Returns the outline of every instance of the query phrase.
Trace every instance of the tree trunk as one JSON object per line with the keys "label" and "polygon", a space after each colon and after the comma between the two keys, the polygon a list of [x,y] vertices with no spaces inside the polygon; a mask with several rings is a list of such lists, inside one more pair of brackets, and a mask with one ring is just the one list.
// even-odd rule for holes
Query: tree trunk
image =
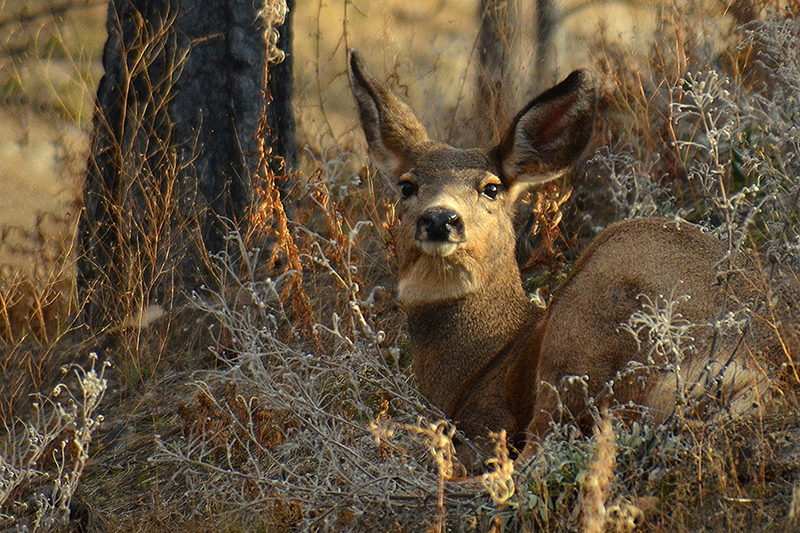
{"label": "tree trunk", "polygon": [[516,0],[480,0],[480,21],[478,51],[479,65],[476,110],[478,116],[490,118],[492,138],[481,139],[477,141],[485,143],[497,138],[507,123],[511,105],[515,102],[506,95],[506,81],[517,24]]}
{"label": "tree trunk", "polygon": [[293,75],[294,59],[292,37],[293,15],[295,0],[286,0],[287,11],[284,23],[278,29],[280,39],[277,44],[286,56],[279,64],[271,65],[269,70],[268,89],[271,99],[270,104],[267,108],[267,119],[270,129],[273,133],[273,140],[272,145],[276,154],[283,159],[284,167],[280,168],[273,165],[273,170],[277,173],[289,173],[297,170],[296,133],[293,107],[294,81]]}
{"label": "tree trunk", "polygon": [[533,85],[536,94],[556,83],[556,64],[554,38],[557,17],[555,0],[536,0],[536,68]]}
{"label": "tree trunk", "polygon": [[[85,304],[84,319],[93,331],[133,319],[149,304],[170,307],[181,291],[215,286],[207,260],[208,254],[225,250],[227,232],[235,228],[243,229],[252,199],[253,174],[257,164],[259,116],[269,100],[265,86],[268,47],[265,40],[263,3],[251,0],[110,0],[107,23],[108,35],[103,57],[105,73],[99,85],[90,160],[84,188],[84,207],[79,226],[78,288]],[[291,60],[274,76],[271,88],[277,92],[270,114],[273,152],[294,167],[294,119],[291,110]],[[288,30],[280,45],[291,59],[291,39]],[[284,0],[265,0],[273,5]]]}

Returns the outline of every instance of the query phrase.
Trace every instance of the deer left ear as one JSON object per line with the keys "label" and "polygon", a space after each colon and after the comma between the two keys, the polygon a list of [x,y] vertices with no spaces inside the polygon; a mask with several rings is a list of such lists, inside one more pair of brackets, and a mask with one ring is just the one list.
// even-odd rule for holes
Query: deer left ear
{"label": "deer left ear", "polygon": [[576,70],[563,81],[540,95],[532,101],[517,115],[502,141],[496,149],[504,180],[511,187],[518,185],[526,186],[547,181],[558,177],[580,158],[592,137],[597,104],[595,84],[587,70]]}
{"label": "deer left ear", "polygon": [[426,130],[408,106],[393,94],[387,87],[372,76],[358,53],[354,49],[350,54],[349,62],[352,91],[358,107],[360,121],[368,144],[370,155],[377,166],[392,180],[404,172],[412,160],[418,148],[429,142]]}

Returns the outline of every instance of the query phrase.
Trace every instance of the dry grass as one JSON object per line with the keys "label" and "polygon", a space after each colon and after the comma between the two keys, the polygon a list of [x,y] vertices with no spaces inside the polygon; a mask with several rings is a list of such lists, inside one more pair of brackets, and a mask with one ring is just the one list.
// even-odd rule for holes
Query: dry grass
{"label": "dry grass", "polygon": [[[151,322],[144,317],[78,345],[69,334],[77,308],[74,284],[75,179],[82,174],[83,141],[67,146],[65,130],[86,127],[96,78],[103,9],[79,1],[77,10],[58,11],[59,2],[0,4],[0,29],[3,33],[2,112],[15,116],[19,130],[3,144],[3,165],[37,180],[49,173],[69,193],[29,214],[1,220],[0,261],[0,414],[6,423],[0,466],[25,473],[6,495],[10,469],[0,476],[0,527],[81,527],[101,531],[275,531],[794,531],[799,521],[800,419],[797,324],[779,320],[783,309],[774,308],[771,323],[786,345],[772,376],[774,399],[762,402],[753,416],[698,420],[690,398],[667,423],[656,425],[644,413],[639,423],[624,425],[608,413],[593,439],[580,436],[569,424],[555,429],[530,464],[514,467],[500,443],[483,478],[463,478],[452,449],[453,429],[419,394],[408,368],[410,353],[400,312],[393,301],[393,209],[366,168],[345,73],[345,48],[356,47],[413,106],[436,137],[467,146],[476,136],[473,102],[477,5],[459,2],[300,2],[296,19],[300,135],[307,147],[292,220],[286,216],[264,157],[252,233],[231,235],[229,246],[240,253],[209,258],[223,288]],[[559,64],[564,71],[589,61],[603,87],[603,118],[594,155],[572,179],[573,192],[552,188],[528,200],[539,214],[522,226],[539,234],[531,240],[528,288],[559,282],[577,248],[611,221],[637,216],[672,213],[704,225],[735,249],[761,251],[764,291],[789,290],[769,282],[800,270],[798,97],[797,22],[784,11],[767,16],[760,5],[742,3],[725,16],[716,4],[676,3],[627,9],[564,2]],[[99,348],[117,363],[97,400],[79,394],[91,373],[88,351]],[[51,389],[61,382],[60,367],[75,360],[88,370],[65,377],[71,401],[41,400],[37,419],[28,394]],[[531,85],[529,36],[515,59],[520,81],[510,98],[522,101]],[[59,160],[32,157],[37,123],[58,139]],[[635,41],[615,38],[615,24],[627,16],[647,31]],[[18,431],[47,439],[46,453],[18,452],[30,444]],[[635,317],[632,327],[659,325],[657,314]],[[669,336],[651,339],[653,346],[686,349]],[[45,170],[27,171],[23,159],[38,160]],[[71,526],[62,523],[65,502],[69,503]],[[585,21],[606,19],[603,31]],[[731,321],[746,327],[747,312]],[[582,52],[570,54],[583,37]]]}

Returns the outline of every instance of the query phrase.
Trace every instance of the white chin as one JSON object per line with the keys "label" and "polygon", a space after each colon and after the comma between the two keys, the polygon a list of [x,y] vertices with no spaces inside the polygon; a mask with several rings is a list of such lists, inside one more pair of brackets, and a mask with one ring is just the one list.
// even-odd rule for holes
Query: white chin
{"label": "white chin", "polygon": [[448,256],[455,252],[458,248],[458,243],[448,242],[441,242],[421,241],[419,244],[423,252],[429,255],[444,257]]}

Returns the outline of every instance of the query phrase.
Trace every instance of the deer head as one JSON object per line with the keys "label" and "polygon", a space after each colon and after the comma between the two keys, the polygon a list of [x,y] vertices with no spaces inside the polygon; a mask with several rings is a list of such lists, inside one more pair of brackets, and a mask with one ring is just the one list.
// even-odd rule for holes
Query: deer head
{"label": "deer head", "polygon": [[372,76],[354,50],[350,56],[350,69],[353,91],[372,160],[380,170],[388,188],[398,200],[398,212],[401,224],[397,237],[397,251],[399,263],[399,300],[405,307],[455,299],[484,290],[498,282],[520,284],[514,253],[515,244],[512,223],[517,199],[528,187],[560,177],[581,156],[593,133],[596,99],[594,84],[587,71],[574,71],[562,82],[534,99],[517,115],[498,145],[485,149],[459,149],[430,139],[424,127],[408,106]]}

